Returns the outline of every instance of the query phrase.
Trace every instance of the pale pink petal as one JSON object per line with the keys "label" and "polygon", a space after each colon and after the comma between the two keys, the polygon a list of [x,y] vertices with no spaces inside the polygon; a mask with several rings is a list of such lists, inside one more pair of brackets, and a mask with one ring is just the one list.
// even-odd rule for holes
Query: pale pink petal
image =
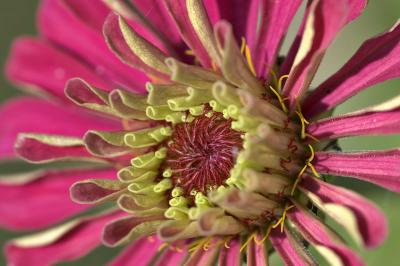
{"label": "pale pink petal", "polygon": [[354,153],[317,152],[315,159],[315,167],[319,173],[326,174],[349,177],[352,177],[373,183],[393,191],[400,192],[400,150],[386,150],[382,151],[374,151]]}
{"label": "pale pink petal", "polygon": [[[8,102],[0,108],[0,119],[2,122],[0,133],[0,157],[14,157],[14,145],[17,135],[22,132],[26,132],[46,134],[64,135],[82,137],[88,129],[107,130],[120,130],[122,126],[118,122],[84,113],[79,109],[66,106],[60,104],[29,97],[25,97],[12,100]],[[74,126],[70,126],[73,121]]]}
{"label": "pale pink petal", "polygon": [[351,136],[374,135],[379,135],[396,134],[400,133],[400,108],[395,108],[397,109],[377,112],[359,112],[325,119],[312,123],[307,127],[307,131],[313,136],[320,140],[327,139],[334,139]]}
{"label": "pale pink petal", "polygon": [[384,214],[371,202],[357,194],[349,190],[335,186],[314,178],[306,176],[302,180],[301,187],[315,194],[325,203],[331,203],[343,205],[351,210],[356,217],[359,230],[364,242],[367,247],[375,247],[381,244],[387,236],[387,223]]}
{"label": "pale pink petal", "polygon": [[217,265],[224,266],[238,266],[242,265],[241,259],[240,248],[241,245],[239,239],[235,238],[227,243],[229,247],[228,249],[224,246],[223,246],[219,256],[219,264]]}
{"label": "pale pink petal", "polygon": [[[257,11],[261,13],[261,21],[258,21],[260,27],[253,46],[250,47],[252,54],[255,70],[258,77],[268,77],[273,66],[278,52],[278,50],[292,20],[302,2],[301,0],[290,1],[280,0],[264,0],[258,1],[260,6],[258,6]],[[256,16],[254,19],[259,17]]]}
{"label": "pale pink petal", "polygon": [[[9,265],[18,266],[50,266],[65,261],[72,261],[84,256],[101,244],[101,230],[107,222],[121,215],[120,211],[95,217],[80,219],[70,228],[55,240],[44,244],[37,244],[31,243],[27,245],[26,241],[22,242],[17,240],[8,243],[5,248],[6,257]],[[43,239],[38,239],[37,241],[43,242]]]}
{"label": "pale pink petal", "polygon": [[1,179],[0,184],[0,226],[12,229],[23,230],[29,230],[42,228],[59,222],[69,217],[77,214],[88,208],[88,205],[80,205],[72,202],[69,196],[68,189],[73,183],[86,178],[108,178],[116,176],[116,171],[113,169],[89,169],[87,170],[54,170],[35,172],[30,175],[31,180],[21,180],[22,174],[11,177],[7,179]]}
{"label": "pale pink petal", "polygon": [[[297,34],[281,67],[280,75],[288,74],[293,64],[294,60],[299,48],[302,37],[304,32],[304,28],[310,9],[310,5],[312,1],[307,1],[307,5],[305,13]],[[346,20],[346,23],[350,23],[360,15],[363,11],[367,4],[367,0],[347,0],[347,6],[348,12]]]}
{"label": "pale pink petal", "polygon": [[153,237],[149,238],[147,237],[143,237],[132,244],[126,248],[112,261],[107,265],[112,266],[147,266],[157,254],[159,248],[162,243],[158,238]]}
{"label": "pale pink petal", "polygon": [[289,73],[289,77],[286,82],[282,93],[289,98],[289,105],[292,110],[295,108],[297,103],[301,101],[313,78],[327,48],[333,40],[341,28],[345,25],[348,14],[347,4],[347,0],[326,0],[322,1],[312,1],[305,25],[303,36],[300,45],[299,50],[295,57],[293,66]]}
{"label": "pale pink petal", "polygon": [[[82,12],[78,13],[77,10],[84,11],[77,5],[80,1],[50,0],[43,0],[40,5],[38,23],[41,34],[45,37],[67,49],[72,51],[79,56],[93,68],[99,76],[106,77],[114,81],[118,84],[134,90],[144,91],[144,83],[149,79],[141,72],[133,69],[121,62],[111,52],[104,41],[101,30],[94,28],[88,21]],[[97,10],[97,8],[104,8],[102,1],[94,0],[89,0],[93,10]],[[103,21],[107,17],[103,13]]]}
{"label": "pale pink petal", "polygon": [[331,77],[320,85],[306,99],[302,108],[304,115],[308,117],[312,117],[333,108],[364,89],[371,86],[389,79],[395,78],[400,76],[400,55],[400,24],[396,24],[390,31],[366,41],[362,45],[347,63]]}
{"label": "pale pink petal", "polygon": [[[121,31],[119,23],[119,15],[115,14],[110,14],[105,21],[103,30],[105,37],[107,43],[109,47],[121,60],[130,66],[140,70],[150,75],[157,76],[166,76],[161,73],[147,65],[135,54],[131,50],[126,42],[124,37]],[[136,26],[133,30],[137,30]]]}
{"label": "pale pink petal", "polygon": [[196,56],[200,61],[203,66],[209,68],[212,66],[210,58],[205,48],[202,44],[193,27],[190,21],[187,10],[185,0],[165,0],[164,2],[167,9],[169,13],[172,17],[180,33],[182,38],[188,46],[196,55]]}
{"label": "pale pink petal", "polygon": [[[246,257],[246,265],[249,266],[268,266],[268,256],[266,242],[258,243],[257,243],[253,240],[248,243],[247,248]],[[262,235],[258,234],[256,239],[262,239]]]}
{"label": "pale pink petal", "polygon": [[286,266],[306,266],[317,265],[311,260],[311,256],[307,252],[304,247],[302,243],[294,237],[291,233],[286,230],[285,229],[282,233],[279,228],[271,231],[269,238],[273,247],[277,251],[284,262]]}
{"label": "pale pink petal", "polygon": [[47,93],[65,99],[64,92],[64,86],[66,81],[71,78],[78,76],[83,78],[98,86],[111,89],[113,87],[112,83],[98,76],[93,69],[88,66],[83,62],[73,56],[43,40],[27,37],[18,39],[13,43],[6,67],[6,73],[9,79],[18,84],[27,87],[28,90],[43,90]]}
{"label": "pale pink petal", "polygon": [[49,143],[42,139],[29,135],[19,135],[15,144],[15,153],[20,157],[25,160],[29,162],[36,163],[40,163],[51,162],[59,160],[82,160],[84,159],[89,160],[94,159],[90,153],[86,149],[83,143],[78,143],[78,137],[75,142],[77,143],[70,144],[70,143],[60,145],[56,144]]}
{"label": "pale pink petal", "polygon": [[303,237],[310,243],[317,248],[322,247],[326,248],[333,252],[341,261],[343,265],[350,266],[360,266],[364,265],[362,259],[354,252],[343,243],[340,239],[330,228],[325,225],[314,215],[305,209],[301,208],[297,205],[292,209],[288,213],[288,217],[300,232]]}

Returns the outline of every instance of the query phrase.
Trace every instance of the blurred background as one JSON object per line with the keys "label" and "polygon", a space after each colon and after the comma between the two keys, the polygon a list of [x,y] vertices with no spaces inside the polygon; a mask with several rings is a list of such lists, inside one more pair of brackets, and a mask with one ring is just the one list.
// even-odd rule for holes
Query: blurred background
{"label": "blurred background", "polygon": [[[312,85],[317,85],[340,67],[356,50],[364,40],[390,28],[400,16],[400,0],[370,0],[366,10],[359,19],[344,29],[329,50]],[[398,266],[400,257],[398,250],[400,243],[400,234],[397,229],[400,224],[400,196],[369,184],[345,178],[337,178],[335,182],[346,187],[352,188],[375,202],[387,215],[389,226],[389,237],[381,247],[371,251],[359,250],[369,266]],[[35,16],[38,0],[14,0],[12,1],[1,1],[0,6],[0,63],[2,70],[11,44],[13,39],[21,35],[35,35]],[[378,103],[400,94],[400,79],[385,82],[370,88],[338,107],[334,113],[343,113]],[[383,149],[395,147],[400,147],[400,136],[373,137],[357,137],[345,139],[340,142],[342,149],[347,150]],[[74,262],[64,263],[60,265],[102,265],[116,254],[118,249],[99,248],[84,259]],[[18,96],[21,92],[11,84],[1,74],[0,81],[0,101],[3,102],[12,97]],[[0,165],[0,175],[16,170],[24,170],[31,166],[12,162]],[[6,240],[22,234],[14,232],[8,232],[0,229],[0,247],[4,244]],[[295,32],[296,27],[292,26],[291,31],[283,46],[283,52],[288,48],[291,35]],[[281,265],[277,256],[273,255],[273,261],[271,265]],[[5,265],[4,256],[0,253],[0,265]],[[300,17],[298,15],[295,22],[298,22]],[[344,234],[347,240],[348,236]]]}

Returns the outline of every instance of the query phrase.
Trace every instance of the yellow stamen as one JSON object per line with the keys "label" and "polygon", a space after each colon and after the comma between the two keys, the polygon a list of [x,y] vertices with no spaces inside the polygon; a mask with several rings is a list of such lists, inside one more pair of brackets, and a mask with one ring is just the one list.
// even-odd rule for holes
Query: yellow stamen
{"label": "yellow stamen", "polygon": [[272,224],[272,228],[277,228],[280,224],[280,229],[282,233],[284,229],[284,225],[286,217],[287,212],[294,207],[294,205],[290,205],[290,207],[287,203],[284,210],[284,211],[281,218],[273,225]]}
{"label": "yellow stamen", "polygon": [[245,50],[246,45],[246,41],[244,37],[242,37],[241,40],[242,40],[241,44],[240,53],[243,54]]}
{"label": "yellow stamen", "polygon": [[312,163],[313,159],[314,161],[315,153],[314,149],[309,143],[308,146],[310,150],[310,157],[306,160],[306,164],[304,166],[300,171],[292,187],[291,194],[292,195],[293,195],[303,175],[307,169],[308,167],[311,170],[315,177],[320,178],[320,175],[316,170]]}
{"label": "yellow stamen", "polygon": [[254,234],[250,235],[243,245],[241,246],[240,251],[241,252],[245,249],[251,240],[255,237],[256,233],[252,233]]}
{"label": "yellow stamen", "polygon": [[273,84],[276,86],[278,86],[278,80],[277,75],[274,70],[271,70],[272,80],[273,78]]}
{"label": "yellow stamen", "polygon": [[190,50],[185,50],[184,54],[185,53],[187,55],[194,56],[195,55],[193,50],[188,49]]}
{"label": "yellow stamen", "polygon": [[254,240],[257,245],[262,245],[268,238],[272,229],[272,225],[270,225],[267,230],[264,236],[261,240],[258,240],[257,237],[254,237]]}
{"label": "yellow stamen", "polygon": [[225,241],[224,242],[224,246],[227,250],[228,249],[230,248],[229,243],[231,239],[231,237],[227,237]]}
{"label": "yellow stamen", "polygon": [[282,90],[282,86],[283,80],[288,78],[290,76],[288,75],[283,75],[279,78],[278,83],[278,90],[280,91]]}
{"label": "yellow stamen", "polygon": [[170,243],[165,242],[163,243],[162,243],[158,249],[158,251],[161,251],[166,248],[169,244]]}
{"label": "yellow stamen", "polygon": [[272,86],[269,86],[269,87],[274,94],[275,94],[278,99],[278,100],[281,105],[282,110],[286,113],[288,113],[288,110],[284,102],[284,98],[283,100],[279,92],[275,90]]}
{"label": "yellow stamen", "polygon": [[253,75],[256,76],[256,72],[254,66],[251,56],[250,50],[248,46],[249,45],[246,45],[245,50],[245,54],[249,68]]}

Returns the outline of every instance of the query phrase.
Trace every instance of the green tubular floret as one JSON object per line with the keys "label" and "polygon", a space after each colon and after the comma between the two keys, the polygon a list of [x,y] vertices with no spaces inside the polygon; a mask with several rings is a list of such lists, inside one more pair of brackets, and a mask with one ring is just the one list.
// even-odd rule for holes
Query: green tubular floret
{"label": "green tubular floret", "polygon": [[165,121],[169,122],[173,124],[176,124],[181,123],[186,121],[187,117],[187,115],[183,112],[177,112],[170,114],[165,117]]}
{"label": "green tubular floret", "polygon": [[146,109],[146,114],[150,119],[155,120],[165,120],[165,117],[168,115],[175,113],[175,112],[170,109],[168,105],[164,105],[162,106],[148,106]]}
{"label": "green tubular floret", "polygon": [[223,112],[223,111],[225,108],[226,107],[220,104],[220,103],[215,100],[211,100],[210,102],[209,100],[209,104],[214,111],[217,112]]}
{"label": "green tubular floret", "polygon": [[144,194],[150,197],[152,195],[157,194],[154,192],[154,188],[155,184],[154,183],[146,182],[133,182],[128,186],[128,190],[133,193],[136,194],[140,194],[144,195]]}
{"label": "green tubular floret", "polygon": [[164,140],[164,139],[168,137],[169,136],[164,136],[160,133],[161,129],[166,129],[163,127],[158,127],[156,128],[150,128],[137,131],[128,133],[124,136],[124,141],[128,146],[136,148],[153,146]]}
{"label": "green tubular floret", "polygon": [[252,132],[256,131],[261,122],[258,120],[247,116],[241,115],[240,114],[237,120],[238,121],[233,121],[231,126],[232,128],[232,129],[245,132]]}
{"label": "green tubular floret", "polygon": [[236,120],[236,118],[237,120],[240,114],[239,108],[235,105],[229,105],[226,110],[226,114],[231,118]]}
{"label": "green tubular floret", "polygon": [[165,177],[171,177],[172,176],[172,172],[171,168],[168,168],[164,170],[162,176]]}
{"label": "green tubular floret", "polygon": [[242,107],[242,105],[236,89],[229,86],[222,82],[219,82],[215,83],[212,89],[212,94],[215,99],[222,105],[225,106],[234,105],[240,107]]}
{"label": "green tubular floret", "polygon": [[169,205],[173,207],[187,207],[188,203],[187,197],[186,199],[184,196],[177,196],[179,197],[175,197],[169,200]]}
{"label": "green tubular floret", "polygon": [[148,83],[147,82],[146,87],[148,91],[147,102],[150,105],[154,106],[167,105],[167,100],[170,99],[183,96],[187,96],[188,94],[185,86],[175,85],[161,85]]}
{"label": "green tubular floret", "polygon": [[169,219],[180,220],[184,220],[188,219],[188,213],[189,209],[185,207],[170,207],[165,211],[164,216]]}
{"label": "green tubular floret", "polygon": [[152,170],[158,170],[159,167],[166,155],[166,148],[161,148],[161,149],[155,152],[150,152],[139,156],[131,160],[131,164],[136,168]]}
{"label": "green tubular floret", "polygon": [[195,202],[196,206],[210,206],[210,201],[209,203],[208,199],[203,193],[199,192],[197,194],[196,192],[195,198]]}
{"label": "green tubular floret", "polygon": [[175,187],[171,192],[172,197],[178,197],[183,195],[184,194],[184,190],[183,189],[179,187]]}
{"label": "green tubular floret", "polygon": [[171,179],[169,179],[165,178],[167,179],[162,179],[159,183],[154,186],[153,191],[157,193],[161,193],[166,191],[172,188],[173,186]]}
{"label": "green tubular floret", "polygon": [[196,106],[189,108],[189,113],[194,116],[199,116],[203,114],[204,110],[204,105],[199,105],[201,106]]}
{"label": "green tubular floret", "polygon": [[158,175],[158,171],[148,171],[142,175],[135,178],[134,181],[137,182],[153,182],[154,180]]}

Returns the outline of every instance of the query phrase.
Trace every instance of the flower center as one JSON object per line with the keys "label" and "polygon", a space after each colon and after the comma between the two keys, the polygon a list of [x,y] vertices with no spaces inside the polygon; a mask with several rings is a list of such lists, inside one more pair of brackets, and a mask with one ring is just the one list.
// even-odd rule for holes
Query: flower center
{"label": "flower center", "polygon": [[231,129],[231,119],[224,119],[221,113],[214,113],[208,117],[206,115],[195,118],[192,122],[188,123],[176,124],[168,149],[166,165],[172,170],[173,174],[171,177],[173,184],[182,188],[186,195],[194,195],[198,192],[206,192],[214,189],[223,184],[230,174],[230,171],[234,164],[235,157],[242,145],[241,132]]}

